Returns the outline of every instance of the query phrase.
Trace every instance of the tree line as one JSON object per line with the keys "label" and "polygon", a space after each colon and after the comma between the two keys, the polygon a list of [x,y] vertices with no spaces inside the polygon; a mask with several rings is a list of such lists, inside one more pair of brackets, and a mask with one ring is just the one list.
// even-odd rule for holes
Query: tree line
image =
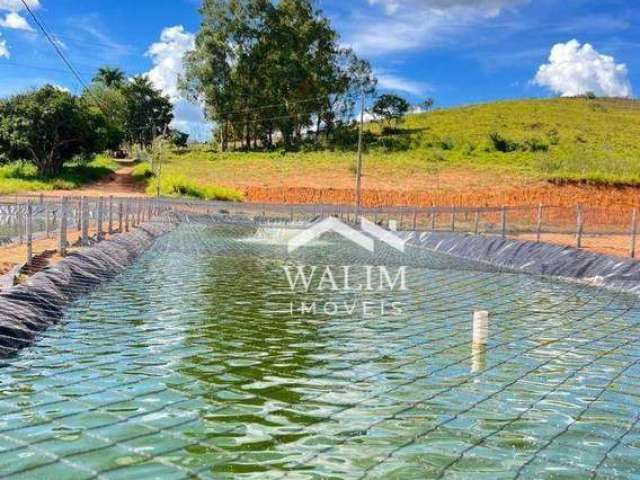
{"label": "tree line", "polygon": [[[375,97],[377,82],[369,63],[341,44],[338,34],[312,0],[203,0],[201,9],[202,23],[193,49],[184,56],[185,72],[178,82],[186,98],[203,105],[207,117],[214,126],[214,138],[222,148],[269,149],[278,144],[291,149],[310,136],[318,143],[320,139],[345,144],[357,139],[355,109],[362,96]],[[119,68],[102,67],[80,95],[74,95],[63,89],[50,85],[0,100],[0,162],[26,160],[33,162],[42,176],[60,174],[65,160],[108,150],[118,150],[124,145],[146,148],[159,136],[170,137],[176,145],[185,145],[189,136],[168,127],[173,119],[173,107],[169,99],[153,86],[146,76],[127,77]],[[385,121],[387,131],[399,123],[410,107],[407,101],[395,95],[379,96],[371,108],[375,117]],[[434,102],[428,100],[424,106],[429,109]]]}
{"label": "tree line", "polygon": [[177,137],[179,132],[170,131],[169,125],[173,118],[173,107],[169,99],[156,89],[145,76],[137,76],[127,80],[122,70],[106,67],[100,69],[90,85],[78,96],[54,85],[46,85],[38,89],[15,95],[0,101],[0,162],[27,160],[33,163],[41,175],[50,176],[60,174],[65,161],[78,156],[87,157],[106,150],[119,150],[123,144],[134,145],[144,148],[150,145],[155,137],[162,134],[173,134]]}
{"label": "tree line", "polygon": [[202,24],[195,40],[195,47],[185,58],[185,74],[181,81],[181,88],[188,98],[204,105],[207,118],[216,125],[215,134],[223,150],[239,143],[243,149],[270,147],[279,141],[289,148],[311,130],[318,138],[322,132],[328,137],[338,128],[351,122],[357,100],[364,94],[373,95],[377,82],[368,61],[359,58],[351,49],[340,45],[338,34],[312,0],[204,0],[201,8]]}

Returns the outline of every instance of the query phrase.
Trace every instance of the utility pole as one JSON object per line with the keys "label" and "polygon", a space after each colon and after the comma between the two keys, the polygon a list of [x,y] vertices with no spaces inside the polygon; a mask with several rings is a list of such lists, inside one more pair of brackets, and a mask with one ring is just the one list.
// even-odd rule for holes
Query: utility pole
{"label": "utility pole", "polygon": [[160,199],[161,193],[161,180],[163,159],[164,149],[164,145],[165,137],[167,133],[167,126],[165,126],[162,135],[160,142],[159,154],[157,172],[156,171],[157,178],[156,197]]}
{"label": "utility pole", "polygon": [[363,163],[363,144],[364,124],[365,102],[365,94],[363,90],[362,97],[359,132],[358,147],[358,156],[356,176],[355,222],[357,223],[360,214],[361,202],[362,173]]}

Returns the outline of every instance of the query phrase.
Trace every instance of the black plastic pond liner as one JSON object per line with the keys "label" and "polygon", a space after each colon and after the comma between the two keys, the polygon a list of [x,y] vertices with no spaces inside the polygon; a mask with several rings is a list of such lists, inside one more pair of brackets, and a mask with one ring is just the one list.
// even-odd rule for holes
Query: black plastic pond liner
{"label": "black plastic pond liner", "polygon": [[[108,240],[71,254],[56,265],[35,275],[22,284],[0,292],[0,355],[11,354],[33,343],[38,334],[62,319],[66,308],[72,301],[122,272],[141,254],[149,248],[155,239],[174,230],[180,222],[175,216],[168,216],[155,221],[143,224],[132,232],[116,235]],[[525,273],[565,279],[636,294],[640,294],[640,263],[633,260],[627,260],[556,245],[490,237],[449,233],[428,233],[404,232],[409,245],[444,255],[451,261],[457,261],[474,269]]]}
{"label": "black plastic pond liner", "polygon": [[95,245],[70,254],[56,265],[34,275],[22,284],[0,292],[0,355],[11,354],[31,344],[39,333],[61,320],[69,303],[125,270],[141,254],[149,248],[155,239],[174,230],[179,222],[173,217],[168,216],[141,225],[131,232],[116,235]]}
{"label": "black plastic pond liner", "polygon": [[640,262],[630,259],[624,259],[552,244],[532,242],[491,237],[450,233],[419,233],[411,232],[406,234],[409,244],[460,259],[481,263],[509,271],[560,278],[587,283],[597,286],[640,295]]}

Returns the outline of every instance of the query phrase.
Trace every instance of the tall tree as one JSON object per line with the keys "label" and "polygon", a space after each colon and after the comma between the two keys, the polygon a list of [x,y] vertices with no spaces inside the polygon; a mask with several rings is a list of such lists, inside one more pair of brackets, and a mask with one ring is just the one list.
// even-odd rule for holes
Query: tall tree
{"label": "tall tree", "polygon": [[384,94],[379,97],[374,104],[372,110],[376,116],[387,122],[388,126],[396,125],[400,122],[410,109],[410,104],[403,98],[399,96],[391,94]]}
{"label": "tall tree", "polygon": [[127,141],[132,144],[137,144],[143,147],[151,145],[155,137],[166,131],[173,118],[173,106],[169,99],[158,90],[154,88],[147,76],[137,76],[132,79],[121,88],[126,104],[126,108],[124,129]]}
{"label": "tall tree", "polygon": [[46,85],[40,89],[14,96],[0,103],[0,153],[12,160],[25,159],[29,160],[36,166],[39,173],[44,176],[57,174],[61,172],[64,162],[75,155],[83,153],[88,154],[101,150],[104,146],[101,140],[100,134],[104,125],[104,117],[98,112],[91,112],[83,109],[75,97],[69,93],[51,85]]}
{"label": "tall tree", "polygon": [[356,83],[356,65],[368,66],[369,81],[373,79],[368,63],[359,61],[353,53],[340,47],[337,33],[311,0],[204,0],[201,10],[202,24],[195,42],[195,49],[185,57],[186,73],[180,85],[190,98],[205,103],[208,118],[215,122],[224,150],[231,139],[241,142],[245,149],[259,142],[270,146],[277,131],[287,146],[302,138],[303,133],[315,124],[317,132],[323,122],[328,129],[335,121],[335,108],[349,102],[347,96]]}
{"label": "tall tree", "polygon": [[97,83],[101,83],[109,88],[114,87],[120,87],[125,81],[125,73],[118,68],[105,66],[99,68],[95,76],[94,77],[93,81]]}

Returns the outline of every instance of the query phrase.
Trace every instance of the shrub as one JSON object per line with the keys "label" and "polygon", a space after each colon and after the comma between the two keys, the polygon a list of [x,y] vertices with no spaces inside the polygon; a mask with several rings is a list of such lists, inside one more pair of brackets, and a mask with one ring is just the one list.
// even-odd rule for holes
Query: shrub
{"label": "shrub", "polygon": [[536,137],[532,137],[525,140],[523,147],[523,151],[536,152],[545,152],[549,150],[549,145],[543,142],[540,138]]}
{"label": "shrub", "polygon": [[106,121],[101,113],[84,108],[71,94],[51,85],[46,85],[40,89],[14,96],[0,103],[0,150],[6,159],[13,160],[27,159],[36,166],[40,175],[46,176],[57,175],[62,172],[64,162],[79,154],[87,155],[103,150],[107,145],[103,137],[107,135]]}
{"label": "shrub", "polygon": [[439,145],[441,149],[446,151],[448,150],[452,150],[455,148],[455,144],[452,138],[447,136],[445,136],[440,140]]}
{"label": "shrub", "polygon": [[473,154],[476,148],[476,146],[468,142],[466,142],[463,146],[463,154],[467,156],[469,156]]}
{"label": "shrub", "polygon": [[[160,181],[160,192],[162,196],[177,197],[187,197],[205,200],[211,200],[234,201],[239,202],[244,200],[244,196],[242,192],[231,188],[219,186],[207,185],[200,185],[190,180],[183,176],[163,176]],[[153,181],[147,188],[147,194],[156,194],[157,190],[157,184]]]}
{"label": "shrub", "polygon": [[146,162],[136,165],[132,171],[132,176],[135,182],[143,182],[153,177],[154,173],[152,169],[150,164]]}
{"label": "shrub", "polygon": [[493,132],[489,134],[489,138],[494,149],[499,152],[506,153],[517,151],[520,145],[517,142],[510,140],[503,136],[498,132]]}
{"label": "shrub", "polygon": [[555,146],[559,144],[560,142],[560,135],[557,129],[553,128],[546,133],[546,135],[550,145],[554,145]]}

